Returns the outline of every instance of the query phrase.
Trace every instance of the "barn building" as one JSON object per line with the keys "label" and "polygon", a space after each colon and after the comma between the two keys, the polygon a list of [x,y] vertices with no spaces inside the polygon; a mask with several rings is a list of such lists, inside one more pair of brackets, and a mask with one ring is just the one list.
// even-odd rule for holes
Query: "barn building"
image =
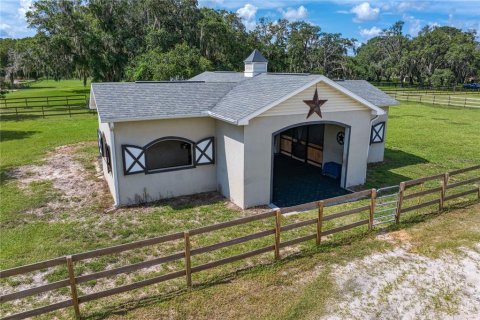
{"label": "barn building", "polygon": [[245,61],[245,72],[204,72],[186,81],[140,81],[132,83],[93,83],[91,87],[90,108],[97,108],[99,125],[98,137],[105,178],[117,206],[128,205],[216,190],[242,208],[268,204],[287,206],[348,193],[349,187],[364,184],[366,177],[367,163],[383,161],[384,145],[387,130],[388,108],[399,103],[364,80],[348,80],[334,81],[322,75],[267,72],[268,61],[256,49]]}

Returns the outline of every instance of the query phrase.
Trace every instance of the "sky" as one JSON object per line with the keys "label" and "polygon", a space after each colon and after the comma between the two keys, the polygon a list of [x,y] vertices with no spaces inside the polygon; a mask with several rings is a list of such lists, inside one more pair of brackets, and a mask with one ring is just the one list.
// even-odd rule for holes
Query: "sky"
{"label": "sky", "polygon": [[[285,18],[291,21],[302,20],[320,26],[322,31],[340,33],[345,37],[357,39],[361,43],[379,34],[383,29],[387,28],[400,19],[405,22],[404,33],[415,37],[424,25],[452,26],[465,30],[475,29],[480,36],[480,0],[441,0],[421,1],[409,0],[405,1],[383,0],[366,1],[362,0],[289,0],[200,0],[198,5],[218,9],[224,9],[237,13],[242,19],[249,31],[254,28],[259,18],[264,17],[274,20]],[[19,38],[35,35],[35,30],[28,28],[25,15],[34,0],[0,0],[0,38],[10,37]]]}

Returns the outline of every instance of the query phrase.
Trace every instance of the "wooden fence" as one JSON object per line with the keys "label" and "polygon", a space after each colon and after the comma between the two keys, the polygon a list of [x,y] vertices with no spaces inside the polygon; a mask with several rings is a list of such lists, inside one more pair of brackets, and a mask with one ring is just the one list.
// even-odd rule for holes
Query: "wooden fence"
{"label": "wooden fence", "polygon": [[448,93],[448,92],[452,93],[459,92],[466,94],[470,94],[471,93],[475,94],[480,92],[480,89],[463,88],[463,85],[447,86],[443,86],[437,87],[430,85],[424,85],[404,83],[384,82],[368,81],[373,85],[378,87],[389,88],[385,90],[409,90],[428,91],[443,92]]}
{"label": "wooden fence", "polygon": [[4,98],[0,99],[0,117],[5,120],[14,119],[18,120],[24,118],[34,118],[65,115],[71,116],[81,114],[95,113],[95,110],[89,108],[89,97],[86,95],[67,95],[65,96],[33,97],[23,98]]}
{"label": "wooden fence", "polygon": [[449,93],[432,92],[432,93],[425,92],[419,91],[395,91],[385,90],[386,93],[390,95],[394,98],[398,100],[417,102],[428,103],[435,105],[453,106],[457,107],[472,108],[480,108],[480,95],[478,95],[478,98],[468,97],[461,95],[457,95]]}
{"label": "wooden fence", "polygon": [[[280,249],[313,240],[319,245],[324,237],[361,226],[368,226],[368,231],[373,229],[377,189],[371,189],[328,199],[276,210],[243,218],[153,238],[82,253],[74,254],[32,264],[0,271],[0,279],[61,265],[67,266],[68,279],[66,279],[0,296],[0,303],[11,301],[66,287],[70,288],[71,298],[46,306],[7,316],[2,319],[22,319],[73,306],[76,316],[80,316],[80,305],[86,302],[136,289],[184,276],[187,288],[192,286],[192,274],[251,257],[270,252],[274,252],[274,259],[280,259],[281,255]],[[461,174],[480,169],[480,165],[468,168],[457,170],[442,174],[403,182],[400,185],[396,222],[400,221],[401,214],[431,205],[437,205],[443,210],[447,201],[475,193],[480,200],[480,187],[471,185],[480,182],[480,174],[472,178],[464,179]],[[82,275],[75,275],[74,264],[84,260],[169,242],[183,240],[183,250],[164,256],[124,266]],[[85,282],[139,270],[178,260],[183,260],[183,268],[163,275],[102,291],[79,296],[77,285]],[[271,218],[271,228],[244,236],[202,247],[192,248],[191,237],[199,236],[215,231]],[[273,235],[271,244],[254,250],[198,265],[192,266],[191,257],[257,239]],[[284,225],[280,222],[282,214],[315,209],[318,215],[314,218]],[[323,223],[363,212],[368,218],[327,229]],[[316,232],[282,242],[282,235],[289,231],[311,225],[316,225]],[[410,199],[418,199],[427,195],[438,195],[433,199],[410,206],[403,206]],[[416,186],[423,186],[427,183],[437,181],[439,185],[421,191],[409,192]],[[323,210],[328,207],[337,207],[343,211],[326,215]],[[451,190],[457,190],[460,186],[468,189],[450,195]],[[450,179],[455,176],[462,178],[450,183]],[[344,204],[350,205],[346,211]]]}

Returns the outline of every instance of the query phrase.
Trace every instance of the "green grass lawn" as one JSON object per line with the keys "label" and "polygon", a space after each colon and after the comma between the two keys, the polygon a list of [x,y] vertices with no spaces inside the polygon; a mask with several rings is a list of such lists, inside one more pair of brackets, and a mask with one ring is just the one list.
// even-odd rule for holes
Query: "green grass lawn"
{"label": "green grass lawn", "polygon": [[[70,118],[64,117],[19,121],[1,121],[0,152],[1,183],[0,269],[7,268],[72,253],[113,245],[233,219],[251,213],[237,210],[220,198],[200,197],[196,203],[174,200],[146,207],[124,209],[105,214],[105,199],[101,197],[88,206],[71,210],[57,209],[40,216],[28,213],[60,198],[50,182],[36,182],[23,189],[14,180],[9,178],[8,172],[19,166],[40,163],[48,152],[59,146],[86,141],[91,142],[78,151],[78,160],[86,166],[91,175],[95,174],[92,164],[97,154],[95,145],[97,120],[92,114]],[[480,163],[480,110],[436,107],[415,103],[404,103],[391,109],[387,135],[385,163],[369,166],[367,188],[396,184],[401,181],[439,173]],[[288,286],[292,280],[287,276],[278,277],[286,266],[293,271],[311,267],[319,261],[327,266],[388,248],[387,244],[376,240],[370,235],[364,235],[364,227],[361,232],[353,231],[333,237],[330,243],[317,249],[311,242],[305,245],[307,257],[294,261],[281,262],[271,267],[259,267],[247,272],[242,285],[257,283],[261,293],[272,289],[270,283],[275,282],[281,287]],[[297,294],[284,291],[286,302],[276,297],[262,315],[275,310],[274,302],[279,303],[280,318],[296,318],[320,314],[320,309],[312,310],[312,306],[327,301],[331,279],[327,268],[315,281]],[[212,297],[228,305],[228,298],[235,300],[234,292],[243,292],[237,285],[229,289],[206,285],[206,290],[201,293],[187,293],[166,302],[156,300],[155,313],[175,309],[180,318],[195,308],[193,302],[213,307],[206,302]],[[77,272],[86,273],[141,260],[145,255],[156,256],[181,250],[183,244],[179,241],[166,248],[161,247],[137,251],[130,254],[104,258],[78,265]],[[193,245],[198,247],[273,227],[272,219],[262,222],[213,233],[207,237],[193,239]],[[194,275],[195,283],[215,283],[254,262],[271,262],[271,254],[251,260],[247,264],[238,263]],[[272,237],[267,237],[248,244],[225,249],[195,259],[194,263],[198,264],[272,243]],[[111,312],[108,308],[112,301],[131,300],[132,294],[87,304],[84,308],[98,315]],[[184,288],[184,278],[172,284],[154,286],[141,293],[150,295]],[[118,285],[146,277],[137,273],[133,278],[119,277],[109,285]],[[45,276],[50,282],[65,278],[65,270],[57,270]],[[314,229],[303,229],[285,236],[284,240],[309,233]],[[88,292],[94,287],[108,285],[100,282],[81,286],[82,293]],[[308,213],[303,216],[285,218],[284,223],[308,217]],[[256,302],[246,301],[254,306],[268,303],[263,297]],[[183,266],[181,261],[167,265],[173,269]],[[63,90],[77,90],[72,87],[62,85]],[[313,262],[308,252],[315,254]],[[199,312],[209,313],[202,307]],[[263,281],[269,284],[263,288]],[[27,283],[32,279],[22,279]],[[190,298],[193,303],[185,303]]]}
{"label": "green grass lawn", "polygon": [[403,102],[398,106],[390,108],[389,120],[387,129],[385,155],[385,161],[380,164],[371,165],[368,171],[367,186],[374,187],[396,184],[402,181],[430,175],[438,174],[449,170],[476,165],[480,163],[480,110],[434,106],[412,102]]}
{"label": "green grass lawn", "polygon": [[83,86],[82,80],[63,80],[59,81],[51,80],[42,80],[36,81],[30,84],[29,87],[23,89],[13,90],[6,94],[5,98],[25,98],[36,97],[57,96],[79,94],[89,94],[90,88],[90,82],[88,82],[86,87]]}

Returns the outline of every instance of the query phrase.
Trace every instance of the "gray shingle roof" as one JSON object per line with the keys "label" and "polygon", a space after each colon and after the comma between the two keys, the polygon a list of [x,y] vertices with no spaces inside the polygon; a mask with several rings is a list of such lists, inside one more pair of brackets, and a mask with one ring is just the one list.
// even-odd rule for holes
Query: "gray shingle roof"
{"label": "gray shingle roof", "polygon": [[207,111],[211,109],[229,91],[233,88],[234,84],[230,83],[209,83],[187,82],[151,82],[149,83],[96,83],[92,84],[92,91],[94,94],[97,109],[101,122],[113,122],[176,117],[184,117],[207,116]]}
{"label": "gray shingle roof", "polygon": [[215,107],[211,111],[211,115],[234,122],[242,119],[287,95],[313,81],[320,76],[316,75],[297,75],[261,74],[259,75],[239,83],[219,101]]}
{"label": "gray shingle roof", "polygon": [[[264,73],[251,78],[245,78],[243,73],[229,72],[205,72],[187,81],[179,82],[110,83],[92,83],[92,92],[95,98],[96,107],[102,122],[112,122],[154,119],[206,116],[211,116],[231,122],[236,123],[297,90],[322,77],[318,75],[302,74],[286,74]],[[398,104],[398,102],[366,81],[360,80],[344,80],[336,83],[378,107]]]}
{"label": "gray shingle roof", "polygon": [[268,62],[268,61],[257,49],[253,49],[255,50],[243,61],[246,62]]}
{"label": "gray shingle roof", "polygon": [[379,89],[368,82],[364,80],[340,80],[335,83],[337,83],[352,92],[364,99],[379,107],[390,106],[399,104],[400,103]]}
{"label": "gray shingle roof", "polygon": [[230,72],[216,71],[212,72],[208,71],[206,71],[188,80],[193,81],[218,82],[237,82],[245,80],[245,77],[243,72]]}

